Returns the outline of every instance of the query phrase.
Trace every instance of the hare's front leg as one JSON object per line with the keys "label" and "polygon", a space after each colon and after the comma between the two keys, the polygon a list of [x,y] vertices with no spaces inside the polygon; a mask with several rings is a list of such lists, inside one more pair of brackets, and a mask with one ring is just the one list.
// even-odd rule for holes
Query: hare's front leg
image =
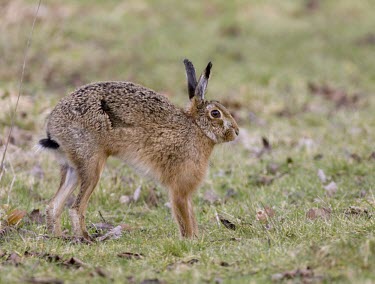
{"label": "hare's front leg", "polygon": [[104,166],[106,160],[104,156],[92,155],[94,156],[88,156],[86,161],[80,165],[81,166],[77,169],[80,181],[80,190],[75,202],[69,211],[70,216],[72,221],[73,233],[75,237],[82,237],[87,240],[91,240],[86,228],[85,221],[85,214],[87,207],[89,199],[98,182]]}
{"label": "hare's front leg", "polygon": [[192,238],[197,236],[198,232],[197,225],[192,206],[191,199],[191,194],[179,191],[175,191],[171,192],[171,201],[173,213],[177,223],[178,223],[181,236],[185,238]]}
{"label": "hare's front leg", "polygon": [[198,227],[196,219],[192,202],[192,198],[191,196],[188,200],[188,203],[189,213],[191,221],[193,233],[193,236],[198,236]]}
{"label": "hare's front leg", "polygon": [[46,217],[47,229],[55,236],[61,236],[62,233],[61,228],[60,219],[65,203],[67,199],[71,194],[77,186],[78,180],[77,174],[75,169],[66,164],[61,166],[61,180],[60,185],[58,190],[54,196],[51,200],[47,207],[46,213]]}

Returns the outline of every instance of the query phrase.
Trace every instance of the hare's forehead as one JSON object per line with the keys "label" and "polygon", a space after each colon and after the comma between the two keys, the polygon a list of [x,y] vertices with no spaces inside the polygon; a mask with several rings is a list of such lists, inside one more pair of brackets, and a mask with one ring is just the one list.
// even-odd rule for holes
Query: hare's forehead
{"label": "hare's forehead", "polygon": [[208,103],[206,107],[206,109],[210,110],[214,109],[218,109],[222,111],[223,113],[228,114],[229,114],[229,112],[222,104],[217,101],[212,101],[208,102]]}

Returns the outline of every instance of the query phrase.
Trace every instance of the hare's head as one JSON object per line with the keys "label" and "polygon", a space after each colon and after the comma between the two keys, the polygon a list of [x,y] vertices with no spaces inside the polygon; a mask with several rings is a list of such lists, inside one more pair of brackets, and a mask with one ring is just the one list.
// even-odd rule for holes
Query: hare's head
{"label": "hare's head", "polygon": [[211,139],[215,143],[220,143],[232,141],[239,135],[239,128],[235,120],[226,108],[217,101],[207,101],[204,97],[207,87],[212,65],[210,61],[197,82],[196,77],[196,73],[193,65],[189,60],[185,59],[184,61],[187,77],[189,98],[191,102],[187,110],[207,137]]}

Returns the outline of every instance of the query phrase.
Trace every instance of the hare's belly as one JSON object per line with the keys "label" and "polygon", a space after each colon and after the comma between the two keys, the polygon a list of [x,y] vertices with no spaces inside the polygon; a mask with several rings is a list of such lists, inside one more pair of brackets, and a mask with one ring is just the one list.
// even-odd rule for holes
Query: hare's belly
{"label": "hare's belly", "polygon": [[127,164],[133,168],[142,175],[156,180],[160,181],[161,174],[158,167],[155,166],[153,162],[143,157],[135,152],[121,152],[116,155],[116,157],[120,158],[122,160]]}

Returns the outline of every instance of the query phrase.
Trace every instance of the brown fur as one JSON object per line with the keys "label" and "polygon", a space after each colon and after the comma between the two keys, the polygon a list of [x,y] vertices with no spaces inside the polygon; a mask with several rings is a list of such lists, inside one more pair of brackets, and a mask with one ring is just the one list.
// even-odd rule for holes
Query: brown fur
{"label": "brown fur", "polygon": [[[191,102],[185,110],[175,107],[163,96],[147,88],[128,82],[102,82],[90,84],[82,87],[60,101],[49,116],[47,126],[47,136],[58,148],[54,150],[61,164],[61,181],[59,189],[48,205],[47,212],[47,228],[56,235],[61,235],[60,218],[65,201],[77,185],[81,186],[76,200],[70,210],[74,236],[90,239],[85,224],[85,213],[90,196],[97,184],[108,156],[116,156],[143,172],[153,177],[168,189],[174,216],[179,226],[181,236],[190,238],[196,236],[198,231],[191,200],[192,195],[202,181],[207,171],[209,157],[215,144],[234,140],[238,133],[238,126],[228,111],[217,101],[205,101],[204,96],[211,67],[210,63],[197,83],[193,75],[195,71],[190,61],[185,60],[191,98]],[[214,109],[220,111],[221,119],[213,118],[210,113]]]}

